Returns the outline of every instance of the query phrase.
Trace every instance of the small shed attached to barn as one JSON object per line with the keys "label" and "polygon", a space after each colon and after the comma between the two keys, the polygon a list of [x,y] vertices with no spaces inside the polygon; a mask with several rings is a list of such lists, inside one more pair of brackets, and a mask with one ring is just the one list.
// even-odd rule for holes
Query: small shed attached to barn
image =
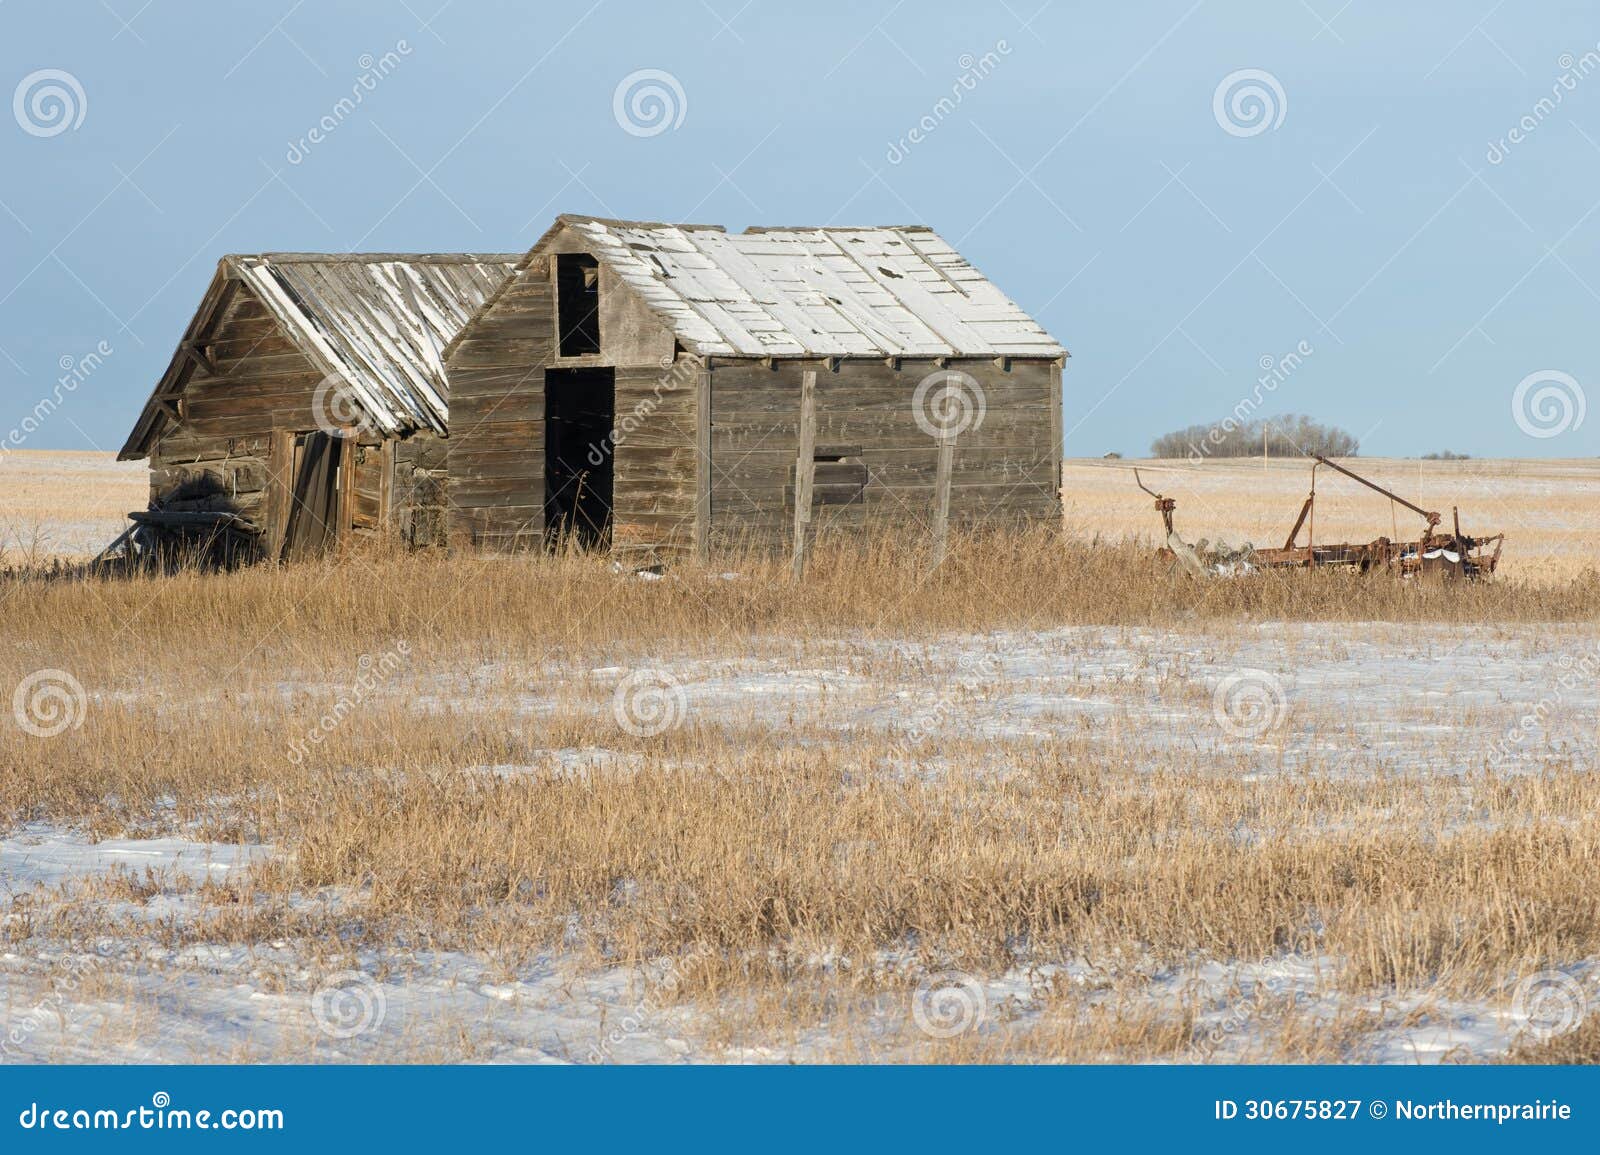
{"label": "small shed attached to barn", "polygon": [[448,464],[452,535],[488,548],[529,547],[567,536],[656,557],[736,541],[783,546],[795,531],[797,491],[808,519],[818,527],[869,529],[1059,521],[1064,347],[927,227],[724,229],[563,215],[445,350],[451,394]]}
{"label": "small shed attached to barn", "polygon": [[473,313],[493,295],[521,259],[520,254],[270,254],[224,256],[173,358],[146,404],[118,459],[151,461],[150,507],[135,519],[155,527],[224,527],[248,542],[251,555],[268,558],[309,556],[352,536],[391,531],[412,545],[443,541],[445,448],[450,406],[442,352]]}

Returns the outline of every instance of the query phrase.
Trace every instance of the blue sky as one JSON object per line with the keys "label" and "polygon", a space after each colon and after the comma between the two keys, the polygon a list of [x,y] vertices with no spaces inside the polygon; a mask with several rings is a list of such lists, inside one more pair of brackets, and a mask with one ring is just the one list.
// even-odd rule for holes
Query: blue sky
{"label": "blue sky", "polygon": [[[223,253],[268,250],[524,250],[560,211],[728,225],[925,223],[937,229],[1074,352],[1065,376],[1068,454],[1142,453],[1160,432],[1220,418],[1257,392],[1262,363],[1308,347],[1258,412],[1307,412],[1359,434],[1366,454],[1409,455],[1448,448],[1481,456],[1576,456],[1600,453],[1600,413],[1580,421],[1600,374],[1600,11],[1582,3],[1162,2],[1119,6],[1085,3],[704,2],[535,5],[469,0],[181,3],[176,0],[3,0],[0,12],[0,95],[13,94],[12,117],[0,119],[0,429],[17,427],[70,365],[104,345],[110,352],[26,441],[27,448],[118,448]],[[664,123],[630,112],[623,79],[650,69],[671,107]],[[62,105],[29,99],[54,87]]]}

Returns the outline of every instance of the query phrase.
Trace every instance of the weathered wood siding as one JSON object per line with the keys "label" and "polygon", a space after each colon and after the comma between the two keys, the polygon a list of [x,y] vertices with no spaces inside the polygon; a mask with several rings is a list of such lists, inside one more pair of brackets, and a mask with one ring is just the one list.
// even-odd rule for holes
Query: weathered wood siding
{"label": "weathered wood siding", "polygon": [[587,251],[579,235],[568,229],[532,260],[476,319],[450,353],[447,370],[451,385],[450,437],[448,447],[449,532],[459,541],[488,549],[534,548],[544,540],[544,373],[547,368],[612,368],[615,372],[613,542],[616,549],[647,554],[685,550],[692,545],[698,456],[695,449],[696,391],[700,371],[692,359],[675,360],[672,334],[603,264],[599,269],[601,352],[572,358],[557,356],[556,303],[551,254]]}
{"label": "weathered wood siding", "polygon": [[[198,368],[187,378],[178,404],[182,419],[167,425],[150,449],[150,496],[152,504],[175,509],[227,510],[247,516],[268,531],[281,521],[283,511],[274,507],[274,490],[287,490],[293,440],[282,435],[317,429],[314,396],[324,376],[289,338],[249,288],[238,284],[206,336],[205,350],[218,373],[215,377]],[[363,535],[385,531],[382,513],[387,499],[391,526],[403,528],[406,540],[425,545],[441,539],[443,490],[436,484],[417,486],[416,473],[443,470],[441,440],[422,432],[388,450],[379,436],[364,436],[357,445],[346,506],[351,530]],[[413,502],[434,501],[435,509],[412,509]],[[433,527],[416,533],[413,526]]]}
{"label": "weathered wood siding", "polygon": [[[817,530],[903,528],[924,533],[931,525],[939,444],[917,421],[912,400],[919,382],[938,369],[933,360],[907,359],[894,368],[882,361],[844,360],[832,372],[821,362],[779,361],[769,368],[756,361],[718,361],[710,372],[711,546],[740,542],[778,546],[791,538],[801,381],[805,369],[816,369],[816,456],[849,454],[843,463],[818,465],[813,498],[813,524]],[[1059,440],[1059,367],[1045,361],[1012,361],[1006,369],[989,360],[957,360],[949,366],[977,380],[986,407],[981,423],[956,438],[950,504],[951,524],[960,527],[1020,520],[1059,523]],[[847,491],[864,474],[865,485],[853,499]]]}
{"label": "weathered wood siding", "polygon": [[447,538],[447,464],[448,442],[429,433],[418,433],[407,439],[393,443],[393,464],[391,505],[393,529],[401,542],[416,548],[445,545]]}
{"label": "weathered wood siding", "polygon": [[197,369],[188,379],[179,403],[182,419],[175,425],[169,424],[155,442],[150,453],[152,503],[181,508],[193,501],[205,501],[213,509],[231,509],[265,526],[274,468],[287,468],[272,460],[273,430],[315,428],[311,415],[312,395],[323,376],[281,331],[275,320],[250,290],[237,286],[207,336],[207,352],[221,375],[212,377]]}
{"label": "weathered wood siding", "polygon": [[544,407],[543,370],[554,352],[555,330],[549,259],[531,261],[477,318],[452,350],[446,366],[451,388],[448,457],[449,533],[484,548],[527,548],[542,539],[544,488]]}

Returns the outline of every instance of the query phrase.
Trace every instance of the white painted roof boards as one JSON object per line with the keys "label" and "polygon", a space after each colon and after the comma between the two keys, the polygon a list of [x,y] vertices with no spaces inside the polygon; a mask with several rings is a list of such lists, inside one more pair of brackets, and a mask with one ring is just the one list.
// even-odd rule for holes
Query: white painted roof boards
{"label": "white painted roof boards", "polygon": [[562,217],[591,241],[594,252],[672,326],[684,347],[700,355],[802,357],[825,356],[999,356],[1056,358],[1066,350],[938,235],[922,227],[763,229],[733,235],[714,227],[604,221],[592,218]]}

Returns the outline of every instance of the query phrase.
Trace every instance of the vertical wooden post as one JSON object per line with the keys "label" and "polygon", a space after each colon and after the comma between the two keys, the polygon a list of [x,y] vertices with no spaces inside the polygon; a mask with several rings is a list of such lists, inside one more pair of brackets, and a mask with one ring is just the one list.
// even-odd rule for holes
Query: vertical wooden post
{"label": "vertical wooden post", "polygon": [[393,439],[385,437],[380,447],[379,509],[378,518],[379,535],[387,540],[393,535],[394,499],[393,486],[396,463],[396,443]]}
{"label": "vertical wooden post", "polygon": [[696,491],[693,536],[693,545],[697,559],[704,561],[708,558],[712,513],[712,378],[710,368],[705,368],[696,375]]}
{"label": "vertical wooden post", "polygon": [[947,550],[951,480],[953,469],[953,458],[956,440],[954,436],[946,434],[939,437],[937,444],[937,462],[935,484],[934,539],[935,546],[934,563],[935,568],[943,564]]}
{"label": "vertical wooden post", "polygon": [[1064,512],[1064,417],[1062,381],[1063,365],[1059,359],[1050,365],[1050,388],[1052,475],[1058,510],[1062,515],[1061,528],[1065,529]]}
{"label": "vertical wooden post", "polygon": [[815,393],[817,374],[815,370],[806,370],[802,377],[795,482],[795,512],[792,569],[792,580],[799,582],[803,577],[806,559],[807,537],[810,522],[814,475],[816,426]]}
{"label": "vertical wooden post", "polygon": [[353,433],[349,437],[343,438],[340,450],[334,507],[336,511],[335,532],[335,542],[343,546],[353,540],[354,517],[356,505],[355,494],[355,484],[357,456],[361,451],[358,439]]}
{"label": "vertical wooden post", "polygon": [[267,502],[266,555],[273,562],[280,560],[285,540],[293,499],[293,490],[295,433],[287,430],[274,430],[270,436],[267,462],[269,485]]}

